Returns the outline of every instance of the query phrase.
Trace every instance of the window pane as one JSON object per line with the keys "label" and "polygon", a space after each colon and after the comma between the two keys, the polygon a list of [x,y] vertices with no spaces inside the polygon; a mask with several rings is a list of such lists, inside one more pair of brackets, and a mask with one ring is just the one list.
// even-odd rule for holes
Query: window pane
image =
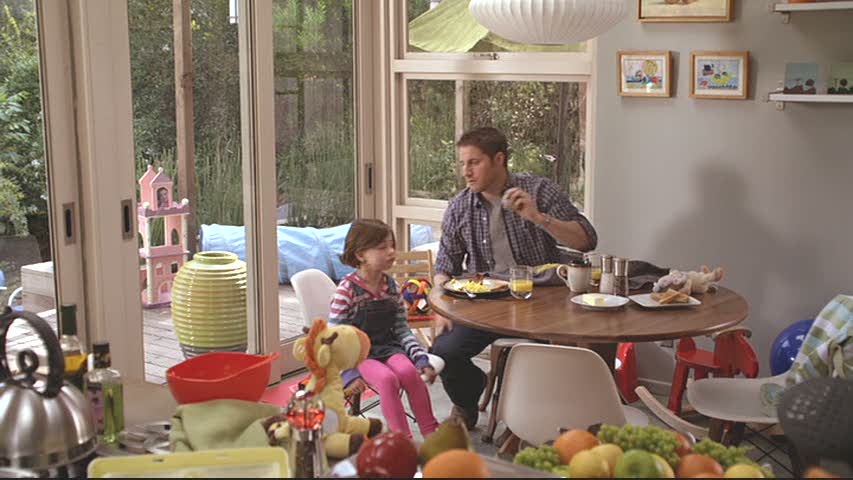
{"label": "window pane", "polygon": [[[37,313],[54,327],[56,327],[54,275],[50,244],[50,225],[48,207],[48,192],[43,141],[42,114],[39,69],[39,50],[35,2],[31,0],[20,0],[0,5],[0,309],[8,305],[17,310],[23,309]],[[16,353],[25,349],[32,349],[44,359],[45,351],[37,334],[23,321],[17,320],[10,326],[7,336],[7,363],[13,372],[20,371]],[[39,371],[43,373],[45,362]]]}
{"label": "window pane", "polygon": [[440,224],[435,224],[411,223],[408,225],[409,231],[409,241],[408,250],[429,248],[434,246],[437,250],[437,242],[440,242],[441,234]]}
{"label": "window pane", "polygon": [[520,44],[495,35],[479,24],[468,9],[469,0],[407,0],[408,51],[413,52],[562,52],[585,51],[585,43],[570,45],[540,45]]}
{"label": "window pane", "polygon": [[311,268],[321,269],[336,281],[351,270],[339,261],[347,228],[339,226],[352,222],[356,215],[355,186],[356,161],[354,148],[353,47],[353,0],[273,0],[276,141],[278,209],[280,330],[280,340],[286,341],[301,335],[304,322],[300,306],[290,285],[290,278],[300,271]]}
{"label": "window pane", "polygon": [[460,177],[454,140],[461,132],[455,132],[456,116],[463,115],[464,129],[486,126],[496,127],[506,134],[510,144],[509,171],[531,173],[551,178],[569,192],[575,205],[582,210],[584,194],[584,145],[586,109],[586,87],[585,83],[555,82],[455,81],[409,80],[407,86],[409,102],[409,129],[410,197],[448,200],[465,185]]}
{"label": "window pane", "polygon": [[191,1],[192,33],[191,39],[194,124],[194,152],[192,166],[195,173],[196,208],[185,215],[197,225],[196,235],[189,235],[175,209],[161,212],[159,206],[179,205],[188,194],[179,187],[175,94],[173,0],[128,0],[131,72],[134,114],[134,133],[137,179],[145,174],[149,164],[157,171],[160,167],[173,183],[152,191],[150,187],[138,186],[140,202],[148,194],[152,211],[146,220],[140,219],[141,239],[146,221],[151,224],[150,249],[140,248],[140,292],[143,304],[143,326],[146,380],[163,384],[166,369],[183,360],[186,352],[198,353],[208,348],[238,348],[242,345],[215,346],[199,343],[179,343],[172,318],[171,301],[172,281],[182,265],[196,252],[213,250],[230,251],[245,261],[245,233],[243,213],[239,72],[238,27],[229,20],[229,0],[195,0]]}

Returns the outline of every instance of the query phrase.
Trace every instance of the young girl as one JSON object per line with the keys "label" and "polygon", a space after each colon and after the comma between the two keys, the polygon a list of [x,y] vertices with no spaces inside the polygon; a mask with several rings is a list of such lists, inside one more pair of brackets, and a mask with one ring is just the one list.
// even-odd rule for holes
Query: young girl
{"label": "young girl", "polygon": [[403,301],[394,279],[384,272],[395,262],[395,238],[391,228],[379,220],[359,220],[354,222],[346,238],[345,250],[342,256],[343,263],[355,267],[357,271],[345,276],[338,286],[331,302],[330,324],[350,324],[364,331],[369,337],[372,344],[368,358],[355,369],[343,372],[344,383],[351,392],[362,392],[368,384],[376,388],[381,398],[381,407],[390,430],[411,434],[399,393],[401,388],[405,390],[422,435],[426,436],[437,428],[438,424],[433,414],[427,386],[421,377],[422,373],[430,384],[435,381],[436,373],[429,364],[427,354],[409,329]]}

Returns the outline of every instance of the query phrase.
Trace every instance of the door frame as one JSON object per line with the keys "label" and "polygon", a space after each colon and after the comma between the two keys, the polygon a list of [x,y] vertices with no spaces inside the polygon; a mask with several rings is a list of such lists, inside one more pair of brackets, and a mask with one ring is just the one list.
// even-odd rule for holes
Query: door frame
{"label": "door frame", "polygon": [[84,319],[87,318],[83,272],[82,239],[80,216],[79,174],[77,160],[77,143],[74,129],[64,128],[74,124],[75,111],[72,93],[73,87],[68,80],[72,62],[70,46],[70,35],[66,3],[41,0],[34,0],[37,23],[44,152],[48,198],[48,212],[56,306],[63,304],[77,304],[77,329],[79,338],[84,344],[91,343],[91,337]]}

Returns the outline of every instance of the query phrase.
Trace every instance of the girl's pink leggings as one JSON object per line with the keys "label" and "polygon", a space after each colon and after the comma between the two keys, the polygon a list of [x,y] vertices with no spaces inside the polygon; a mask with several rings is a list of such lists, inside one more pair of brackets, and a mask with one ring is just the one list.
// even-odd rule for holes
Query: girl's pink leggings
{"label": "girl's pink leggings", "polygon": [[426,436],[438,428],[438,423],[433,414],[428,388],[410,359],[402,353],[392,355],[384,362],[373,359],[367,359],[358,366],[359,371],[365,381],[378,391],[381,398],[380,405],[390,431],[402,432],[411,438],[411,433],[399,392],[401,388],[406,392],[411,407],[422,435]]}

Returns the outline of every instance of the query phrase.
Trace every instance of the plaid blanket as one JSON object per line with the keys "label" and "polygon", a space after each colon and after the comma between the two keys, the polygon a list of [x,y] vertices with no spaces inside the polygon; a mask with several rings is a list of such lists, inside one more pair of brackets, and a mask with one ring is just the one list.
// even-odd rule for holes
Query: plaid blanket
{"label": "plaid blanket", "polygon": [[786,379],[786,385],[790,386],[804,381],[811,378],[821,377],[853,379],[853,296],[845,295],[838,295],[823,308],[809,331],[791,368]]}
{"label": "plaid blanket", "polygon": [[776,409],[786,388],[814,378],[841,378],[853,380],[853,296],[840,294],[827,304],[818,315],[808,333],[792,365],[785,378],[785,386],[769,383],[761,385],[762,410],[768,415],[776,416]]}

